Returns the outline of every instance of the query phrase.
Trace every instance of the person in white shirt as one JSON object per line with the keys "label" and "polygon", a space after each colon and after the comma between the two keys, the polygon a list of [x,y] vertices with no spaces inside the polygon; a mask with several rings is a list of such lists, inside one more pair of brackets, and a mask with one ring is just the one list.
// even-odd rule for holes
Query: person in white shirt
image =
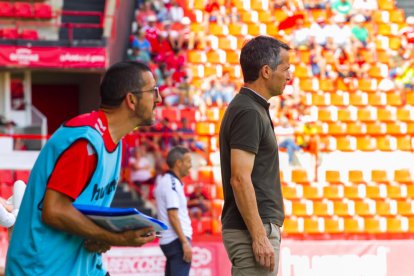
{"label": "person in white shirt", "polygon": [[188,211],[186,198],[183,185],[181,178],[189,174],[191,167],[191,157],[190,152],[186,147],[177,146],[170,150],[167,156],[167,163],[170,170],[162,176],[157,178],[154,194],[156,199],[158,214],[158,218],[168,226],[168,230],[162,232],[162,236],[160,239],[160,245],[163,252],[167,259],[166,263],[165,272],[166,276],[178,275],[183,276],[188,275],[191,267],[192,251],[191,245],[192,231],[191,222]]}
{"label": "person in white shirt", "polygon": [[[22,199],[26,188],[26,184],[21,180],[17,180],[13,186],[13,196],[9,199],[7,201],[1,198],[0,201],[0,226],[6,227],[11,231],[14,224],[16,220]],[[9,234],[10,236],[10,231]]]}

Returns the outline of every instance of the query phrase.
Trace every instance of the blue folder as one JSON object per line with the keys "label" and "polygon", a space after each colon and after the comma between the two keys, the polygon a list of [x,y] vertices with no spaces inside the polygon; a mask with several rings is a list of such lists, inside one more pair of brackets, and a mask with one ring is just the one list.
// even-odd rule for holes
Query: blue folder
{"label": "blue folder", "polygon": [[119,208],[105,207],[88,205],[76,204],[72,204],[76,209],[82,213],[87,216],[96,223],[102,227],[110,231],[119,232],[134,229],[138,229],[150,226],[152,226],[156,232],[160,232],[168,229],[167,225],[160,221],[152,217],[146,215],[140,212],[134,208]]}

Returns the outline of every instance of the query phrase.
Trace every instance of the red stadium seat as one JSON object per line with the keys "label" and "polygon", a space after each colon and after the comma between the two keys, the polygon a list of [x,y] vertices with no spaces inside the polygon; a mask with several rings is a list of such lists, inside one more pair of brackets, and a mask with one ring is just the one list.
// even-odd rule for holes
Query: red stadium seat
{"label": "red stadium seat", "polygon": [[15,2],[14,5],[14,13],[15,17],[26,18],[32,18],[34,17],[33,10],[31,4],[24,2]]}
{"label": "red stadium seat", "polygon": [[14,183],[15,179],[12,170],[0,170],[0,184],[4,184],[11,185]]}
{"label": "red stadium seat", "polygon": [[5,28],[0,31],[0,38],[7,39],[18,39],[19,37],[18,30],[15,28]]}
{"label": "red stadium seat", "polygon": [[32,40],[37,40],[39,39],[37,30],[30,29],[26,29],[21,31],[20,36],[21,39]]}
{"label": "red stadium seat", "polygon": [[29,175],[30,175],[30,171],[26,170],[15,170],[15,179],[17,180],[21,180],[25,182],[26,183],[28,183]]}
{"label": "red stadium seat", "polygon": [[14,8],[12,4],[13,3],[7,2],[0,2],[0,17],[13,17],[14,15]]}
{"label": "red stadium seat", "polygon": [[45,3],[35,3],[34,6],[34,16],[35,18],[44,19],[51,19],[53,15],[51,6]]}

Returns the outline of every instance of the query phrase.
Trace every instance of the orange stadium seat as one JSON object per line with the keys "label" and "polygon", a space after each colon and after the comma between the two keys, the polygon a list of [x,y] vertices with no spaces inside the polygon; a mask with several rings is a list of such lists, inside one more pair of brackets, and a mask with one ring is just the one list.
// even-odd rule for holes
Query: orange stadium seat
{"label": "orange stadium seat", "polygon": [[389,180],[388,176],[387,171],[383,170],[376,169],[378,170],[372,170],[371,173],[371,181],[379,183],[388,183],[389,181]]}
{"label": "orange stadium seat", "polygon": [[341,216],[346,216],[353,215],[353,211],[354,212],[351,206],[351,202],[347,200],[335,200],[333,203],[333,205],[334,215]]}
{"label": "orange stadium seat", "polygon": [[375,185],[367,185],[366,188],[366,194],[367,198],[377,199],[381,198],[385,198],[386,196],[386,191],[387,190],[383,189],[383,186]]}
{"label": "orange stadium seat", "polygon": [[385,106],[387,103],[387,98],[385,94],[377,92],[378,93],[370,93],[368,96],[368,104],[372,106]]}
{"label": "orange stadium seat", "polygon": [[400,199],[405,198],[405,190],[402,188],[404,187],[399,184],[395,185],[388,185],[386,186],[387,192],[387,197],[391,199]]}
{"label": "orange stadium seat", "polygon": [[315,201],[313,204],[313,215],[315,215],[321,217],[329,217],[333,215],[333,205],[332,201],[324,200],[322,201]]}
{"label": "orange stadium seat", "polygon": [[348,172],[348,181],[352,183],[364,183],[366,182],[364,178],[363,172],[360,170],[351,170],[349,171]]}
{"label": "orange stadium seat", "polygon": [[402,97],[399,93],[395,92],[387,92],[386,98],[387,104],[387,105],[396,106],[401,106],[403,105],[403,101]]}
{"label": "orange stadium seat", "polygon": [[[303,224],[301,228],[300,224],[301,224],[300,222],[304,220],[302,218],[298,219],[294,217],[287,217],[284,221],[283,228],[283,232],[287,233],[288,234],[298,234],[302,232],[303,232]],[[413,228],[414,230],[414,227]]]}
{"label": "orange stadium seat", "polygon": [[331,218],[325,218],[324,221],[324,233],[333,234],[343,233],[344,226],[343,219],[344,218],[340,218],[335,217]]}
{"label": "orange stadium seat", "polygon": [[411,151],[412,149],[412,138],[409,136],[405,136],[401,137],[397,137],[397,149],[403,151]]}
{"label": "orange stadium seat", "polygon": [[357,137],[357,149],[363,151],[372,151],[376,150],[376,142],[375,138],[370,137],[366,136],[368,137]]}
{"label": "orange stadium seat", "polygon": [[379,10],[393,10],[395,7],[395,0],[380,0],[382,1],[378,1]]}
{"label": "orange stadium seat", "polygon": [[308,233],[309,234],[323,233],[325,229],[324,228],[324,219],[322,218],[304,218],[303,223],[304,221],[304,232]]}
{"label": "orange stadium seat", "polygon": [[366,128],[366,133],[370,135],[373,135],[384,134],[386,130],[385,124],[381,123],[373,122],[369,122],[365,124]]}
{"label": "orange stadium seat", "polygon": [[229,34],[233,36],[244,36],[248,34],[247,25],[245,24],[238,24],[232,23],[228,25],[229,33]]}
{"label": "orange stadium seat", "polygon": [[354,112],[351,110],[347,108],[343,108],[345,109],[338,109],[338,113],[337,113],[339,122],[340,121],[347,122],[351,122],[356,121],[357,117],[356,116],[356,112]]}
{"label": "orange stadium seat", "polygon": [[397,203],[397,212],[399,215],[410,216],[414,213],[414,206],[413,201],[409,200],[399,200]]}
{"label": "orange stadium seat", "polygon": [[345,134],[346,132],[346,124],[339,122],[331,122],[329,123],[328,124],[328,133],[333,135],[338,134]]}
{"label": "orange stadium seat", "polygon": [[295,183],[302,184],[309,184],[310,182],[308,175],[306,170],[297,169],[293,169],[291,173],[291,181]]}
{"label": "orange stadium seat", "polygon": [[351,137],[347,136],[345,137],[341,137],[337,138],[336,142],[337,146],[337,150],[342,151],[355,151],[356,149],[356,142],[355,137]]}
{"label": "orange stadium seat", "polygon": [[409,228],[408,219],[405,217],[388,217],[390,218],[386,218],[387,229],[387,233],[404,233],[408,232]]}
{"label": "orange stadium seat", "polygon": [[301,195],[299,191],[298,192],[299,186],[293,185],[295,186],[282,186],[283,197],[287,199],[294,200],[301,198]]}
{"label": "orange stadium seat", "polygon": [[329,183],[330,184],[342,184],[341,178],[340,175],[340,171],[332,170],[329,170],[325,171],[325,181]]}
{"label": "orange stadium seat", "polygon": [[375,217],[371,218],[365,218],[364,223],[365,232],[369,233],[370,234],[375,234],[384,233],[386,230],[386,222],[385,218],[379,217]]}
{"label": "orange stadium seat", "polygon": [[364,185],[360,184],[362,185],[358,185],[344,186],[344,197],[350,199],[354,199],[352,200],[364,198],[366,190]]}
{"label": "orange stadium seat", "polygon": [[229,31],[227,27],[228,26],[222,25],[224,24],[210,23],[209,26],[209,34],[219,36],[223,36],[228,35]]}
{"label": "orange stadium seat", "polygon": [[[396,209],[396,203],[397,202],[386,199],[387,200],[377,200],[376,203],[376,214],[383,216],[388,216],[395,215],[397,210]],[[393,204],[395,207],[394,209],[392,206]]]}
{"label": "orange stadium seat", "polygon": [[355,207],[355,211],[356,215],[364,217],[368,216],[372,216],[375,215],[375,202],[372,200],[366,199],[362,199],[364,200],[358,200],[354,201]]}
{"label": "orange stadium seat", "polygon": [[376,138],[376,142],[377,148],[381,151],[394,151],[397,149],[397,145],[395,137],[385,136],[384,137],[380,137]]}
{"label": "orange stadium seat", "polygon": [[334,121],[335,121],[333,111],[332,109],[319,109],[318,112],[318,120],[323,122]]}
{"label": "orange stadium seat", "polygon": [[292,214],[296,216],[308,216],[312,214],[313,208],[312,201],[306,201],[303,200],[299,201],[293,201],[292,204]]}
{"label": "orange stadium seat", "polygon": [[405,22],[405,18],[404,11],[403,9],[395,9],[390,11],[390,21],[394,23],[403,23]]}
{"label": "orange stadium seat", "polygon": [[275,20],[274,18],[268,10],[258,11],[258,16],[259,22],[265,23],[265,24],[269,23],[273,24],[274,20]]}
{"label": "orange stadium seat", "polygon": [[[338,106],[348,106],[349,102],[349,94],[347,93],[343,93],[339,94],[335,93],[331,93],[333,94],[330,94],[331,101],[331,105]],[[338,118],[339,116],[339,110],[338,112]]]}
{"label": "orange stadium seat", "polygon": [[363,218],[359,217],[355,217],[347,218],[348,217],[344,218],[344,232],[354,234],[361,233],[364,231],[364,222]]}
{"label": "orange stadium seat", "polygon": [[376,116],[379,121],[383,121],[388,122],[397,120],[396,119],[396,112],[395,108],[378,108],[377,110],[377,114]]}
{"label": "orange stadium seat", "polygon": [[408,183],[412,184],[414,182],[412,177],[411,174],[410,170],[406,169],[399,169],[394,171],[394,181],[400,183]]}
{"label": "orange stadium seat", "polygon": [[323,187],[323,196],[328,199],[337,200],[342,199],[344,195],[344,190],[342,185],[337,185],[333,186],[327,186]]}
{"label": "orange stadium seat", "polygon": [[368,99],[366,94],[364,93],[351,93],[349,99],[349,103],[350,105],[359,106],[366,106],[368,103]]}
{"label": "orange stadium seat", "polygon": [[321,188],[316,186],[303,186],[303,198],[312,200],[321,199],[322,199],[323,193]]}

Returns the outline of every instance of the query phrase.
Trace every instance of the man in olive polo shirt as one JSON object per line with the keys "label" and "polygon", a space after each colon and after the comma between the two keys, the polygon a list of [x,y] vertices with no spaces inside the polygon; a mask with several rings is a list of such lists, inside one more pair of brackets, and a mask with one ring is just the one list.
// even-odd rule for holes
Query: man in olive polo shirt
{"label": "man in olive polo shirt", "polygon": [[224,205],[222,215],[223,233],[223,241],[232,264],[232,275],[277,275],[279,258],[280,240],[280,228],[284,220],[283,200],[280,186],[278,148],[273,126],[269,113],[269,105],[268,100],[272,97],[282,94],[286,84],[291,78],[288,50],[289,46],[282,42],[273,38],[265,36],[258,36],[247,42],[242,49],[240,59],[244,80],[244,86],[228,106],[221,125],[220,136],[220,149],[221,167],[224,191]]}

